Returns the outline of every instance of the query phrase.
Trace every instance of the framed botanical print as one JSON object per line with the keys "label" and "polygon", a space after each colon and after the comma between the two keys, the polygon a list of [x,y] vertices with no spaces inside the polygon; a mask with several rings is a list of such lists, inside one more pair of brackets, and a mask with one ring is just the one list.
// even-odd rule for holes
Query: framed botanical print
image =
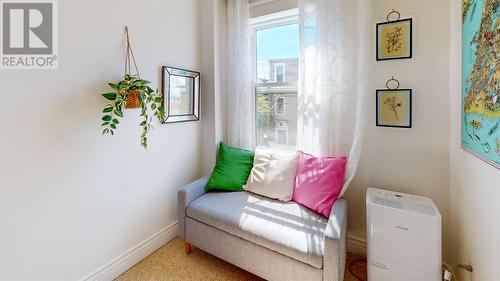
{"label": "framed botanical print", "polygon": [[397,20],[376,24],[376,57],[377,61],[386,60],[401,59],[412,58],[412,18],[407,19]]}
{"label": "framed botanical print", "polygon": [[411,128],[412,126],[412,89],[381,89],[376,91],[376,126],[388,127]]}
{"label": "framed botanical print", "polygon": [[164,106],[166,113],[166,117],[164,123],[169,123],[193,121],[199,120],[200,96],[200,73],[195,71],[186,70],[172,67],[164,66],[162,69],[162,90]]}

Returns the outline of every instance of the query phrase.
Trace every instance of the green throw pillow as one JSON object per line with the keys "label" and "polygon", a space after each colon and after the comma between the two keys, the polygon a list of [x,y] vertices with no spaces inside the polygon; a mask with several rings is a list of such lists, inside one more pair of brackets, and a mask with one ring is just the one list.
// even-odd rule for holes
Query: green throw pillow
{"label": "green throw pillow", "polygon": [[220,141],[219,152],[214,169],[206,186],[205,185],[205,190],[243,191],[243,187],[246,183],[253,166],[254,152],[236,148],[229,146]]}

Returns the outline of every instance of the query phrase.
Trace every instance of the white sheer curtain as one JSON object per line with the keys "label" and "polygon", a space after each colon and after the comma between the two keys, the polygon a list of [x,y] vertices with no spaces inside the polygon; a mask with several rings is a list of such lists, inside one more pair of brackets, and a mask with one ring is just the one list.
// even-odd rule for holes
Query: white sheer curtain
{"label": "white sheer curtain", "polygon": [[251,112],[252,108],[252,97],[251,86],[252,78],[250,69],[251,69],[249,14],[249,5],[248,0],[228,0],[228,5],[227,9],[228,17],[228,39],[229,43],[228,50],[228,102],[227,106],[228,118],[228,140],[230,145],[246,149],[251,149],[253,144],[252,131],[252,116]]}
{"label": "white sheer curtain", "polygon": [[299,0],[300,34],[300,61],[298,131],[298,147],[306,152],[318,155],[348,155],[348,161],[342,195],[349,185],[355,173],[360,157],[364,127],[365,111],[365,104],[369,94],[373,91],[368,88],[370,84],[368,78],[371,74],[369,69],[372,59],[370,55],[371,43],[370,0]]}

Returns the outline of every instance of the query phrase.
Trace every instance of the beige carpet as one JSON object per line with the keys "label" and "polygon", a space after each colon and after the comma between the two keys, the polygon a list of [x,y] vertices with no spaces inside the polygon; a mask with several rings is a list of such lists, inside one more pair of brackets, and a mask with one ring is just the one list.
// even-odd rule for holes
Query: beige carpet
{"label": "beige carpet", "polygon": [[[183,241],[179,239],[175,239],[164,246],[149,256],[120,276],[115,280],[124,281],[132,280],[137,281],[185,280],[202,280],[259,281],[264,280],[258,277],[194,247],[190,255],[185,255],[183,245]],[[345,281],[366,281],[366,262],[360,257],[350,254],[349,253],[346,268]]]}

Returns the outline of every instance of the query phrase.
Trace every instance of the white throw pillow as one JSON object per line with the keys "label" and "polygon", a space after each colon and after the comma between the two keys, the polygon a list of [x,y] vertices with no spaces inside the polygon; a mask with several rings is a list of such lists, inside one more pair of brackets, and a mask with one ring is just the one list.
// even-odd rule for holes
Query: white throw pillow
{"label": "white throw pillow", "polygon": [[275,152],[256,148],[255,153],[253,167],[246,184],[243,186],[244,190],[250,192],[271,198],[277,199],[284,202],[290,201],[292,198],[294,181],[296,173],[296,169],[298,156],[298,152]]}

